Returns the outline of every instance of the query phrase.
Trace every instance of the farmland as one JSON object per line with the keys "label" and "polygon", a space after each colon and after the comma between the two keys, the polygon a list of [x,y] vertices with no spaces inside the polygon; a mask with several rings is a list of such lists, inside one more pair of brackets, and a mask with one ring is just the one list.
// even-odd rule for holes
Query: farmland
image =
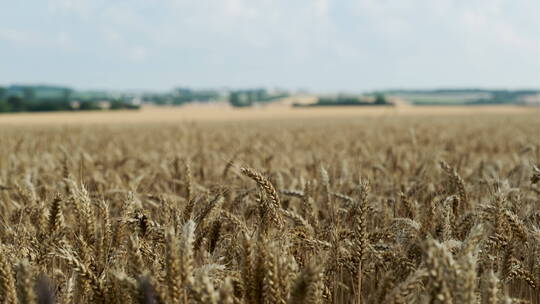
{"label": "farmland", "polygon": [[[291,104],[298,101],[297,97],[263,107],[239,109],[232,108],[226,104],[218,103],[203,105],[190,105],[179,107],[164,107],[146,106],[138,111],[120,111],[66,112],[30,113],[0,114],[0,125],[55,125],[108,124],[170,123],[174,123],[190,121],[241,121],[295,119],[314,119],[325,118],[334,119],[374,117],[429,116],[462,116],[499,114],[518,115],[516,114],[533,115],[540,113],[538,107],[504,106],[445,106],[431,107],[401,105],[394,107],[344,107],[306,108],[291,108]],[[306,98],[307,102],[312,102],[313,99]]]}
{"label": "farmland", "polygon": [[293,109],[285,106],[236,110],[226,107],[147,108],[133,112],[57,113],[0,115],[0,303],[53,303],[159,303],[540,303],[540,170],[540,121],[537,109],[521,107],[422,107]]}

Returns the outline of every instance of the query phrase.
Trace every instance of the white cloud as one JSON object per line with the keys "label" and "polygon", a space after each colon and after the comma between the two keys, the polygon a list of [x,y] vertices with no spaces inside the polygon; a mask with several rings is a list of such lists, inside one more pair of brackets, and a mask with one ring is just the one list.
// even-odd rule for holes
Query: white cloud
{"label": "white cloud", "polygon": [[75,47],[73,40],[69,33],[63,31],[55,33],[40,33],[42,32],[24,30],[12,28],[0,28],[0,41],[5,41],[13,45],[37,49],[42,48],[52,49],[66,51],[72,51]]}
{"label": "white cloud", "polygon": [[539,51],[538,44],[540,38],[529,36],[519,33],[517,28],[503,18],[501,8],[495,5],[491,5],[488,9],[468,9],[461,12],[458,21],[463,33],[470,36],[474,39],[486,42],[486,46],[490,48],[494,44],[501,46],[506,46],[518,50],[524,50],[530,52],[535,52]]}
{"label": "white cloud", "polygon": [[258,11],[254,8],[249,6],[250,1],[236,0],[223,0],[224,11],[223,12],[227,15],[231,17],[238,18],[238,17],[248,19],[254,19],[258,17]]}
{"label": "white cloud", "polygon": [[48,0],[47,5],[48,11],[53,14],[64,15],[75,14],[86,19],[90,18],[99,10],[107,4],[107,0],[91,0],[93,1],[85,0]]}
{"label": "white cloud", "polygon": [[[469,0],[465,1],[451,0],[242,0],[47,0],[41,3],[44,13],[33,25],[13,19],[0,28],[0,40],[10,44],[32,47],[57,48],[79,52],[83,62],[90,56],[96,56],[98,62],[135,65],[149,60],[167,62],[165,68],[190,65],[194,69],[213,69],[217,66],[232,73],[247,73],[256,70],[277,80],[283,73],[279,68],[290,70],[307,79],[313,76],[314,67],[327,66],[349,78],[360,70],[364,71],[381,70],[380,75],[369,73],[377,81],[384,81],[390,70],[398,81],[404,77],[397,69],[401,67],[422,69],[426,72],[477,62],[479,71],[488,66],[503,71],[509,66],[503,64],[506,58],[518,58],[516,70],[526,71],[540,68],[538,57],[539,52],[540,22],[536,15],[540,6],[535,0]],[[324,80],[339,83],[339,79]],[[0,3],[0,16],[3,9]]]}
{"label": "white cloud", "polygon": [[72,48],[73,46],[73,42],[72,38],[70,34],[64,31],[60,32],[56,35],[56,40],[59,46],[60,46],[67,49],[68,48]]}
{"label": "white cloud", "polygon": [[315,9],[317,13],[317,15],[322,16],[327,16],[329,12],[330,2],[329,0],[316,0],[315,3]]}
{"label": "white cloud", "polygon": [[106,42],[111,43],[113,44],[118,43],[122,40],[122,38],[119,32],[111,27],[109,26],[107,26],[102,28],[102,33],[104,38]]}
{"label": "white cloud", "polygon": [[129,59],[135,62],[140,62],[144,61],[147,57],[148,56],[148,52],[146,48],[142,46],[135,46],[131,48],[129,52]]}
{"label": "white cloud", "polygon": [[36,45],[41,43],[42,39],[36,33],[28,31],[12,28],[0,28],[0,40],[2,40],[13,43],[23,45]]}

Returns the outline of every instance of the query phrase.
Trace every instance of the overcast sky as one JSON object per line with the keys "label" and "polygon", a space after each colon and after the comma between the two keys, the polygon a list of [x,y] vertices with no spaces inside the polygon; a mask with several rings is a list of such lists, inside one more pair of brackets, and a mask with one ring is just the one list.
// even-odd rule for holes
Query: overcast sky
{"label": "overcast sky", "polygon": [[318,91],[362,91],[386,88],[483,87],[516,88],[540,86],[540,1],[534,0],[305,0],[26,0],[18,1],[0,0],[0,84],[27,83],[61,84],[84,89],[169,89],[175,86],[206,87],[247,87],[262,86],[294,89],[303,88]]}

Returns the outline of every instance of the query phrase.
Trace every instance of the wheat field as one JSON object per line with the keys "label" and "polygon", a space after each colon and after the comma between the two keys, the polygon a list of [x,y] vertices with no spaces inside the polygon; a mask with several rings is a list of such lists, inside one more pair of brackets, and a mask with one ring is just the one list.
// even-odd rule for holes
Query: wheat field
{"label": "wheat field", "polygon": [[540,303],[540,120],[535,112],[476,115],[420,115],[364,117],[267,119],[262,121],[205,121],[154,123],[39,125],[1,125],[0,134],[0,303],[365,303]]}
{"label": "wheat field", "polygon": [[0,126],[5,125],[72,125],[166,123],[176,123],[189,121],[202,122],[224,122],[274,120],[278,117],[285,120],[300,119],[346,119],[368,117],[421,116],[469,116],[490,114],[503,115],[540,115],[540,107],[514,106],[510,105],[482,106],[412,106],[402,105],[390,107],[346,107],[348,106],[301,108],[291,108],[290,103],[298,100],[292,99],[289,103],[281,102],[273,103],[259,107],[237,109],[223,103],[214,103],[178,106],[157,106],[145,105],[138,111],[128,111],[124,110],[112,111],[47,112],[0,114]]}

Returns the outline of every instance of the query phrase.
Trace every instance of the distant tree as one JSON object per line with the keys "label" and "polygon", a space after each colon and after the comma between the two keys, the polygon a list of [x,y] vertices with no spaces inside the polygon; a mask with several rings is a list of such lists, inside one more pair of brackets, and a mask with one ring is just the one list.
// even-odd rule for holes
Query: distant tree
{"label": "distant tree", "polygon": [[139,109],[140,107],[140,106],[116,100],[110,103],[110,105],[109,109],[111,110],[128,109],[132,110]]}
{"label": "distant tree", "polygon": [[142,99],[144,100],[142,101],[153,103],[159,105],[165,105],[170,103],[175,104],[180,104],[182,103],[181,99],[178,98],[180,97],[171,97],[164,95],[156,94],[153,94],[149,95],[144,95]]}
{"label": "distant tree", "polygon": [[321,97],[319,98],[317,103],[321,105],[328,105],[332,104],[336,102],[335,99],[330,98],[326,97]]}
{"label": "distant tree", "polygon": [[43,101],[42,101],[31,103],[27,105],[26,110],[34,112],[39,112],[60,111],[64,111],[71,110],[71,106],[68,101],[60,100],[45,100]]}
{"label": "distant tree", "polygon": [[256,101],[257,101],[256,99],[256,95],[253,91],[249,91],[246,93],[247,97],[247,102],[250,106],[251,105]]}
{"label": "distant tree", "polygon": [[9,107],[5,98],[6,92],[7,91],[4,87],[0,87],[0,112],[7,112],[9,111]]}
{"label": "distant tree", "polygon": [[63,89],[62,94],[62,101],[65,103],[69,103],[69,102],[71,99],[73,92],[73,90],[69,89]]}
{"label": "distant tree", "polygon": [[384,95],[382,94],[377,94],[375,98],[375,100],[374,104],[382,105],[383,104],[387,104],[387,101]]}
{"label": "distant tree", "polygon": [[[174,96],[172,99],[172,104],[175,105],[181,105],[189,101],[190,100],[183,96]],[[162,98],[159,99],[160,101],[156,103],[158,104],[167,104],[166,99]]]}
{"label": "distant tree", "polygon": [[10,110],[9,104],[8,104],[6,100],[2,99],[0,99],[0,113],[5,112],[9,112]]}
{"label": "distant tree", "polygon": [[118,101],[114,100],[116,101],[111,101],[109,109],[111,110],[115,110],[122,109],[123,107],[123,106],[122,102]]}
{"label": "distant tree", "polygon": [[82,101],[79,106],[79,110],[98,110],[100,109],[97,103],[90,101]]}
{"label": "distant tree", "polygon": [[18,96],[12,96],[7,99],[7,103],[10,111],[15,112],[25,111],[27,107],[25,100],[24,100]]}
{"label": "distant tree", "polygon": [[240,106],[240,100],[238,92],[231,92],[229,98],[229,102],[232,106],[236,107]]}
{"label": "distant tree", "polygon": [[30,103],[34,102],[35,98],[35,91],[33,88],[29,87],[24,87],[22,91],[23,91],[23,98],[25,103]]}
{"label": "distant tree", "polygon": [[234,107],[244,107],[251,106],[252,104],[252,100],[249,95],[249,93],[247,97],[244,92],[239,91],[235,91],[230,93],[229,98],[229,103]]}
{"label": "distant tree", "polygon": [[126,103],[124,104],[123,105],[124,109],[135,110],[136,110],[140,109],[140,105],[130,104],[131,103]]}

